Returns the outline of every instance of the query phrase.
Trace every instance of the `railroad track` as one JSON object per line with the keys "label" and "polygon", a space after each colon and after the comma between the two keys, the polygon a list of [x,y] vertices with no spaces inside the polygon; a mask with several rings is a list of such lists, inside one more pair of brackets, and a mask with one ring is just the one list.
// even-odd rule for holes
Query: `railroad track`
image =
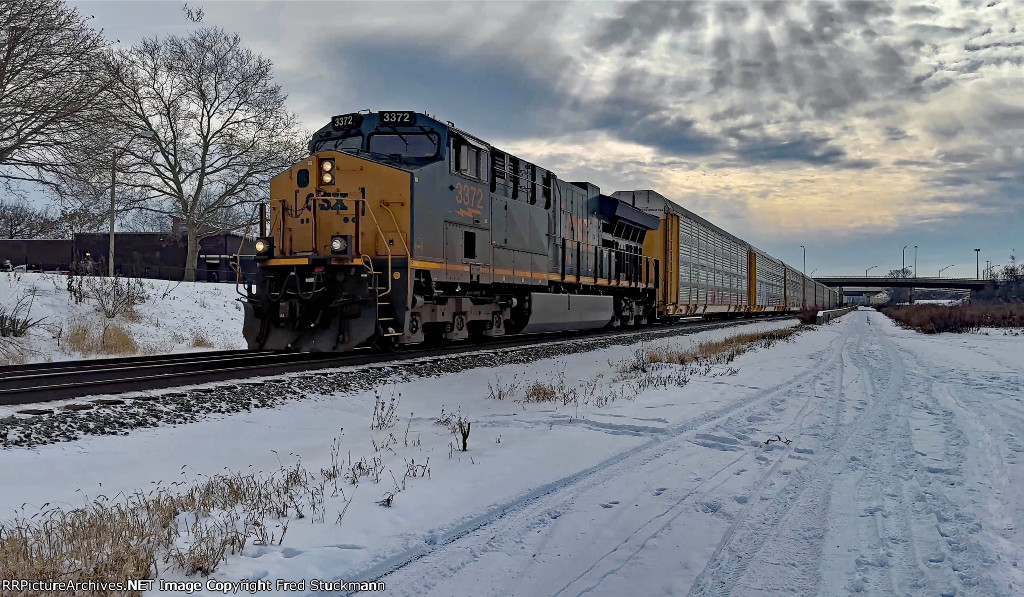
{"label": "railroad track", "polygon": [[23,405],[134,391],[165,389],[182,386],[332,368],[427,358],[441,358],[476,351],[515,348],[538,344],[574,340],[602,339],[640,335],[675,335],[768,320],[792,318],[792,314],[752,320],[748,319],[709,323],[698,318],[663,327],[652,327],[623,330],[592,330],[559,335],[539,334],[481,340],[433,348],[420,348],[392,353],[363,350],[342,354],[233,350],[31,364],[0,367],[0,405]]}

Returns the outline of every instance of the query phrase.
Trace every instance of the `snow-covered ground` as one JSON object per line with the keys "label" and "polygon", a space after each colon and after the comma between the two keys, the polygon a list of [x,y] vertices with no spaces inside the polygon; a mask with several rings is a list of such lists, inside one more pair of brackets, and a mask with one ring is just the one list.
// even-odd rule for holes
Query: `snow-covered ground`
{"label": "snow-covered ground", "polygon": [[[899,328],[874,310],[863,309],[786,341],[695,374],[686,385],[644,389],[606,404],[520,403],[526,381],[565,379],[566,387],[597,387],[596,394],[635,386],[613,380],[617,364],[629,360],[637,346],[621,346],[540,361],[391,383],[376,390],[386,400],[398,400],[395,446],[383,452],[384,480],[343,487],[350,509],[337,521],[346,499],[327,496],[325,521],[291,520],[282,545],[249,546],[214,572],[216,579],[382,579],[389,595],[693,595],[810,594],[1013,595],[1023,594],[1024,454],[1024,341],[1009,335],[925,335]],[[275,471],[299,460],[311,472],[330,465],[333,440],[339,437],[342,459],[370,457],[387,434],[369,427],[376,394],[371,392],[299,399],[278,408],[233,414],[182,426],[137,430],[124,437],[90,437],[74,442],[0,452],[5,481],[0,496],[0,519],[50,503],[74,508],[101,493],[108,496],[228,471]],[[468,452],[451,451],[454,436],[435,422],[444,407],[472,420]],[[427,463],[431,476],[407,479],[389,509],[375,503],[402,478],[408,462]],[[687,347],[691,342],[736,334],[734,328],[657,341],[656,345]],[[516,380],[521,384],[513,399],[489,399],[487,385]],[[790,322],[761,322],[749,328],[786,327]]]}
{"label": "snow-covered ground", "polygon": [[98,335],[105,326],[115,325],[126,329],[134,340],[140,353],[161,353],[203,349],[233,349],[246,348],[241,332],[243,315],[234,284],[187,283],[159,280],[141,280],[147,298],[134,308],[134,313],[107,319],[100,311],[94,298],[86,296],[84,301],[78,303],[67,287],[68,276],[53,274],[0,272],[0,306],[9,313],[20,299],[30,309],[23,315],[41,322],[22,338],[4,338],[0,359],[9,363],[13,360],[27,362],[68,360],[96,356],[95,351],[84,355],[68,337],[75,327],[93,330]]}

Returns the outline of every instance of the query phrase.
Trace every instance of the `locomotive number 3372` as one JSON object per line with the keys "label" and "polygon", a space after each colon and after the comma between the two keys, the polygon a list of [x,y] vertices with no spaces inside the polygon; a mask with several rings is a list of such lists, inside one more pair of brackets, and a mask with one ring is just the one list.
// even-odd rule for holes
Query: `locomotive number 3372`
{"label": "locomotive number 3372", "polygon": [[483,209],[483,191],[479,188],[474,187],[460,183],[456,183],[456,203],[460,205],[464,205],[472,208]]}

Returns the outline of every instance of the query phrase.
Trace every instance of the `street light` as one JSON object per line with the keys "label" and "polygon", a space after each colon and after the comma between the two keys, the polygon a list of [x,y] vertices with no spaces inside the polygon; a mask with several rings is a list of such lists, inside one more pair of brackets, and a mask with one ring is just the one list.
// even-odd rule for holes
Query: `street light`
{"label": "street light", "polygon": [[918,246],[914,245],[915,252],[914,253],[914,277],[916,280],[917,276],[917,272],[916,270],[917,264],[917,252]]}
{"label": "street light", "polygon": [[980,279],[980,248],[975,248],[977,249],[974,249],[976,253],[976,279]]}
{"label": "street light", "polygon": [[939,276],[938,276],[940,279],[943,271],[952,267],[954,267],[954,265],[949,265],[945,267],[939,269]]}
{"label": "street light", "polygon": [[903,248],[902,253],[902,262],[901,277],[906,277],[905,266],[905,251],[909,247],[905,245]]}
{"label": "street light", "polygon": [[814,268],[816,269],[813,269],[810,275],[810,277],[814,278],[813,277],[815,271],[816,272],[818,268]]}
{"label": "street light", "polygon": [[877,264],[866,269],[865,273],[865,277],[868,277],[868,273],[870,270],[875,268],[879,266]]}
{"label": "street light", "polygon": [[146,129],[135,132],[124,144],[119,150],[115,148],[112,155],[111,170],[110,208],[109,213],[109,237],[108,272],[109,277],[114,277],[114,272],[115,216],[115,196],[117,161],[128,149],[131,143],[137,138],[146,138],[150,139],[155,138],[155,133],[149,129]]}

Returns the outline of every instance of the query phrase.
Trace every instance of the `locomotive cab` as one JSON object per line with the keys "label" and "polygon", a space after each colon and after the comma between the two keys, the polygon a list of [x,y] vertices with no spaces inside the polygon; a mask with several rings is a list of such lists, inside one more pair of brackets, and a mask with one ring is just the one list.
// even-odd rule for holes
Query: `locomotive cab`
{"label": "locomotive cab", "polygon": [[246,299],[244,333],[250,348],[325,351],[346,351],[374,340],[384,342],[402,335],[405,308],[410,290],[407,277],[415,172],[430,164],[444,161],[446,136],[444,126],[411,112],[383,112],[376,114],[351,114],[334,117],[331,124],[317,132],[309,143],[310,156],[272,179],[269,207],[269,231],[256,243],[260,277],[253,292]]}

